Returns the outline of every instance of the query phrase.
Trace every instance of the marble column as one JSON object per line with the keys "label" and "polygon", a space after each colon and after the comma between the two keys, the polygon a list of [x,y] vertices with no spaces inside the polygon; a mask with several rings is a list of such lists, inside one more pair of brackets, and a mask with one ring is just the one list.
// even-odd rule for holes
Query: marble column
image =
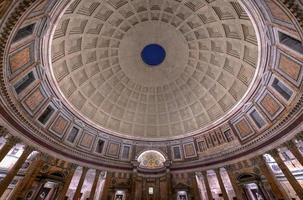
{"label": "marble column", "polygon": [[167,183],[167,194],[170,199],[172,196],[172,176],[169,168],[168,170],[167,168],[166,173],[166,177],[167,181],[166,179]]}
{"label": "marble column", "polygon": [[213,171],[215,171],[217,178],[221,191],[223,195],[224,200],[229,200],[229,198],[224,185],[220,172],[220,169],[216,169]]}
{"label": "marble column", "polygon": [[67,192],[69,188],[71,181],[74,175],[75,171],[77,167],[78,166],[74,164],[70,164],[69,169],[70,167],[70,169],[66,177],[65,178],[63,186],[59,192],[59,194],[57,200],[64,200]]}
{"label": "marble column", "polygon": [[95,195],[96,190],[99,178],[101,172],[100,170],[96,170],[95,175],[94,181],[90,192],[89,200],[93,200]]}
{"label": "marble column", "polygon": [[89,168],[83,167],[81,176],[77,187],[74,195],[73,200],[78,200],[80,196],[81,190],[87,173],[88,169]]}
{"label": "marble column", "polygon": [[131,189],[131,193],[130,195],[133,200],[137,199],[136,198],[136,189],[137,175],[137,171],[135,170],[133,170],[132,176]]}
{"label": "marble column", "polygon": [[208,200],[213,200],[213,198],[211,190],[207,176],[207,172],[206,171],[202,171],[202,174],[206,190],[207,194],[207,196]]}
{"label": "marble column", "polygon": [[202,200],[201,197],[200,192],[196,178],[196,174],[194,172],[191,176],[192,178],[192,182],[193,194],[195,198],[195,200]]}
{"label": "marble column", "polygon": [[22,154],[14,165],[8,172],[4,178],[0,183],[0,196],[2,196],[5,191],[22,166],[24,162],[25,162],[27,158],[33,150],[33,148],[29,146],[26,146]]}
{"label": "marble column", "polygon": [[245,200],[246,198],[242,191],[242,188],[238,185],[236,176],[235,175],[232,170],[232,167],[230,166],[225,166],[225,168],[229,178],[234,191],[237,199],[240,200]]}
{"label": "marble column", "polygon": [[107,199],[108,199],[109,190],[111,181],[113,175],[112,172],[107,172],[106,174],[105,181],[103,189],[102,195],[99,196],[101,197],[100,200]]}
{"label": "marble column", "polygon": [[291,140],[285,143],[286,146],[291,152],[301,165],[303,166],[303,157],[301,153],[295,143]]}
{"label": "marble column", "polygon": [[275,160],[279,167],[282,171],[285,176],[295,191],[299,197],[303,197],[303,190],[301,186],[292,173],[288,168],[280,156],[278,150],[276,149],[272,149],[274,150],[269,151],[269,153]]}
{"label": "marble column", "polygon": [[14,146],[19,142],[19,140],[13,136],[8,136],[10,137],[6,138],[6,142],[3,146],[0,151],[0,162],[2,161],[7,154],[12,148]]}
{"label": "marble column", "polygon": [[257,157],[259,169],[261,172],[266,178],[273,192],[273,193],[277,199],[283,199],[287,200],[289,199],[286,192],[284,190],[282,186],[264,159],[263,155],[261,155]]}
{"label": "marble column", "polygon": [[48,156],[42,153],[39,153],[34,159],[31,163],[27,170],[26,170],[24,178],[19,181],[10,195],[10,199],[16,199],[16,197],[19,197],[21,199],[25,199],[27,191],[30,190],[32,185],[35,180],[36,177],[40,171],[44,163],[48,160]]}

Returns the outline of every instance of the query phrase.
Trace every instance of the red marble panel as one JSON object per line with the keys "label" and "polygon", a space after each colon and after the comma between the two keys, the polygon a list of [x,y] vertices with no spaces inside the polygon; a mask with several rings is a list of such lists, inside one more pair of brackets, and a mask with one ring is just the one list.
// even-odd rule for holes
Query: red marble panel
{"label": "red marble panel", "polygon": [[14,73],[21,68],[29,64],[33,61],[32,49],[32,45],[31,45],[13,54],[9,57],[9,64],[11,72],[12,73]]}
{"label": "red marble panel", "polygon": [[24,102],[25,104],[30,110],[32,112],[36,111],[37,108],[43,103],[46,98],[43,94],[40,88],[38,88],[27,97]]}
{"label": "red marble panel", "polygon": [[251,127],[248,121],[244,118],[242,118],[242,119],[235,123],[235,127],[240,135],[241,138],[244,138],[254,133],[254,132]]}
{"label": "red marble panel", "polygon": [[281,71],[291,78],[296,81],[298,81],[300,77],[302,65],[288,57],[283,54],[281,54],[280,59],[279,66],[278,66]]}
{"label": "red marble panel", "polygon": [[60,136],[64,136],[63,135],[65,132],[67,128],[69,123],[68,120],[63,117],[64,116],[59,115],[52,125],[51,125],[50,129]]}

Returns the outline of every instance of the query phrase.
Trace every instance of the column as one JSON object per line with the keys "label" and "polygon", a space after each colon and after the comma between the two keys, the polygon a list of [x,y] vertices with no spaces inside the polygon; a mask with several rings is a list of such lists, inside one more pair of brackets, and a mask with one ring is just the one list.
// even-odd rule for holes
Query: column
{"label": "column", "polygon": [[15,164],[8,172],[4,178],[0,183],[0,196],[2,196],[5,191],[6,190],[10,183],[18,172],[22,165],[26,160],[29,155],[33,150],[33,148],[28,146],[26,146],[22,154],[19,158]]}
{"label": "column", "polygon": [[12,136],[8,136],[10,137],[6,138],[6,142],[2,148],[1,147],[0,154],[0,162],[2,161],[7,154],[12,148],[12,147],[16,145],[19,141],[16,137]]}
{"label": "column", "polygon": [[59,194],[57,200],[64,200],[70,184],[74,174],[77,167],[78,166],[74,164],[70,164],[70,169],[64,181],[64,184],[62,188],[59,192]]}
{"label": "column", "polygon": [[131,191],[131,195],[130,193],[131,199],[135,200],[136,198],[136,185],[137,179],[136,181],[137,177],[137,171],[138,170],[134,169],[132,175]]}
{"label": "column", "polygon": [[269,153],[275,160],[285,176],[299,197],[303,197],[303,190],[302,188],[296,179],[292,174],[290,170],[288,168],[284,162],[281,158],[277,149],[274,149],[269,152]]}
{"label": "column", "polygon": [[101,171],[96,169],[94,181],[90,192],[89,200],[93,200],[94,198],[97,186],[100,174]]}
{"label": "column", "polygon": [[78,200],[80,196],[81,190],[87,173],[88,169],[89,168],[83,167],[81,176],[77,187],[74,195],[73,200]]}
{"label": "column", "polygon": [[167,192],[168,198],[172,197],[173,193],[172,195],[172,176],[169,168],[168,170],[167,168],[166,172],[167,186]]}
{"label": "column", "polygon": [[195,200],[202,200],[201,197],[199,189],[196,178],[196,173],[194,173],[190,176],[192,177],[192,182],[193,194],[195,198]]}
{"label": "column", "polygon": [[224,184],[222,180],[221,174],[220,173],[220,169],[216,169],[213,171],[215,171],[217,178],[218,181],[220,186],[221,191],[223,195],[224,200],[229,200]]}
{"label": "column", "polygon": [[34,160],[33,160],[25,173],[25,175],[23,179],[19,181],[14,189],[10,195],[10,199],[16,199],[16,197],[23,198],[25,199],[26,194],[31,187],[36,177],[40,171],[40,170],[47,159],[47,155],[43,154],[44,153],[39,153]]}
{"label": "column", "polygon": [[237,179],[234,174],[232,170],[231,166],[226,166],[225,168],[229,177],[231,184],[235,193],[236,197],[239,200],[243,200],[241,199],[245,200],[246,198],[242,191],[241,187],[238,185],[237,180]]}
{"label": "column", "polygon": [[294,142],[291,140],[285,143],[287,148],[289,149],[294,156],[303,167],[303,157],[301,153]]}
{"label": "column", "polygon": [[108,199],[108,195],[111,181],[112,173],[113,172],[107,172],[106,174],[104,186],[102,194],[100,200],[107,199]]}
{"label": "column", "polygon": [[208,180],[207,176],[207,172],[206,171],[202,171],[202,174],[205,186],[207,193],[208,200],[213,200],[213,198],[210,186]]}
{"label": "column", "polygon": [[264,159],[263,155],[261,155],[257,157],[259,169],[261,172],[266,178],[273,192],[273,193],[277,199],[285,199],[285,200],[289,199],[286,193],[280,183],[277,179],[275,175],[274,175],[272,171]]}

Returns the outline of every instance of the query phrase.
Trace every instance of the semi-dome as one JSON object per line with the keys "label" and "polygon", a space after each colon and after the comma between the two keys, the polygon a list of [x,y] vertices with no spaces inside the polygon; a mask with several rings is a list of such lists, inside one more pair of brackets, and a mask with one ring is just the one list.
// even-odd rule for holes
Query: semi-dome
{"label": "semi-dome", "polygon": [[254,78],[258,63],[258,43],[254,27],[248,15],[238,1],[184,1],[164,0],[144,1],[140,0],[130,1],[98,1],[76,0],[71,3],[59,20],[53,35],[51,54],[53,75],[65,99],[79,114],[97,126],[123,136],[146,138],[166,138],[193,133],[217,123],[229,114],[235,106],[241,102],[248,90]]}

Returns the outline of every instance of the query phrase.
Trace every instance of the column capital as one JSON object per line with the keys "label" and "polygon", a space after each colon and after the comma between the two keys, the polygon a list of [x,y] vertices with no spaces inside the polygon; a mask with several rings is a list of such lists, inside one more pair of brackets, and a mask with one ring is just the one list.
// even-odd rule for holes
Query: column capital
{"label": "column capital", "polygon": [[213,169],[217,175],[217,173],[220,174],[220,168],[215,168]]}
{"label": "column capital", "polygon": [[9,134],[9,132],[5,127],[1,126],[0,127],[0,137],[3,137]]}
{"label": "column capital", "polygon": [[86,172],[90,169],[87,167],[82,167],[82,173],[88,173]]}
{"label": "column capital", "polygon": [[73,163],[69,163],[69,168],[74,170],[79,166],[77,164]]}
{"label": "column capital", "polygon": [[228,171],[232,172],[233,170],[233,166],[231,165],[226,165],[222,167],[225,168],[226,171]]}
{"label": "column capital", "polygon": [[298,133],[295,137],[295,138],[299,140],[303,140],[303,132],[302,131]]}
{"label": "column capital", "polygon": [[290,140],[284,143],[284,145],[289,149],[296,147],[296,145],[294,141]]}
{"label": "column capital", "polygon": [[207,176],[207,170],[203,171],[201,171],[201,173],[203,176]]}
{"label": "column capital", "polygon": [[37,159],[41,160],[45,162],[51,162],[49,161],[53,158],[51,156],[43,152],[39,152],[37,156]]}
{"label": "column capital", "polygon": [[275,158],[276,158],[280,157],[279,152],[276,148],[273,149],[267,152],[269,154],[276,160]]}
{"label": "column capital", "polygon": [[263,154],[261,154],[259,155],[255,157],[254,156],[254,160],[255,160],[257,165],[262,164],[265,162],[265,158],[264,158]]}
{"label": "column capital", "polygon": [[16,144],[21,142],[22,141],[18,138],[14,136],[11,135],[6,138],[6,143],[11,146],[14,146]]}
{"label": "column capital", "polygon": [[24,147],[24,152],[29,153],[33,152],[34,150],[35,152],[35,148],[31,146],[28,145]]}

